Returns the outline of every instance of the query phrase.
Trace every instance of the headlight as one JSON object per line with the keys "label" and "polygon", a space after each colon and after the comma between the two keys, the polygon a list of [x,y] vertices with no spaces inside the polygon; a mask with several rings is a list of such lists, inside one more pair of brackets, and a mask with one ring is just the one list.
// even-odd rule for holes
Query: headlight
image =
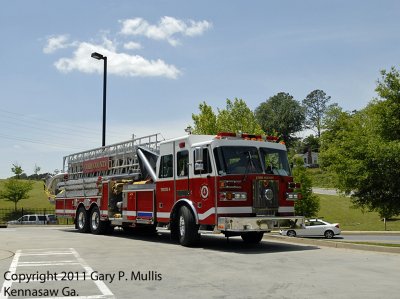
{"label": "headlight", "polygon": [[219,200],[222,201],[231,201],[229,200],[238,201],[246,201],[247,199],[247,193],[245,192],[232,192],[226,191],[228,192],[220,192],[219,195]]}
{"label": "headlight", "polygon": [[272,189],[265,189],[264,192],[264,196],[266,200],[271,201],[273,199],[274,195]]}
{"label": "headlight", "polygon": [[286,194],[286,199],[289,200],[296,200],[301,199],[301,195],[300,193],[288,192]]}

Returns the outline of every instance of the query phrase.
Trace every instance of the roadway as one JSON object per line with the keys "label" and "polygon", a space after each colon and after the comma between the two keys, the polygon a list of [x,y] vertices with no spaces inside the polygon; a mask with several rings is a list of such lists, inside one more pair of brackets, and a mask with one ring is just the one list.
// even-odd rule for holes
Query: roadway
{"label": "roadway", "polygon": [[[400,254],[374,252],[334,248],[305,244],[288,243],[287,238],[266,238],[257,246],[247,246],[238,238],[230,238],[229,242],[220,235],[207,235],[202,238],[202,242],[194,248],[185,248],[170,241],[168,232],[163,231],[151,236],[125,235],[120,230],[111,235],[101,236],[78,233],[70,227],[13,227],[0,230],[0,274],[1,298],[22,298],[22,292],[32,292],[41,289],[43,298],[60,297],[93,298],[286,298],[379,298],[384,294],[386,298],[397,298],[400,291],[399,276]],[[58,293],[51,296],[50,291]],[[17,274],[25,274],[24,278]]]}
{"label": "roadway", "polygon": [[[341,242],[341,241],[348,242],[366,242],[373,243],[396,244],[400,244],[400,232],[360,232],[344,231],[341,235],[337,235],[332,239],[326,241]],[[309,237],[303,239],[316,240],[327,240],[323,237]],[[274,231],[273,236],[277,236],[280,234]]]}
{"label": "roadway", "polygon": [[366,232],[361,233],[355,232],[344,232],[341,236],[337,236],[333,239],[337,241],[361,242],[381,243],[396,244],[400,244],[400,233],[398,232],[370,232],[366,233]]}

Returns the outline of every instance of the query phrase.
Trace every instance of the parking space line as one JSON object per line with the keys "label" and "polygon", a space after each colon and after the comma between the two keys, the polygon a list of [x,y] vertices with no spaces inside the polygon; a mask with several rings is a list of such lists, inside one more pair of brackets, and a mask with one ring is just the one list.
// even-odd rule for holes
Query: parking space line
{"label": "parking space line", "polygon": [[[17,250],[16,252],[9,268],[9,272],[12,274],[15,274],[16,272],[17,267],[21,252],[21,250]],[[3,292],[6,288],[10,288],[12,284],[12,281],[8,280],[5,280],[2,287],[0,291],[0,299],[6,299],[9,297],[5,295],[4,296]]]}
{"label": "parking space line", "polygon": [[[93,273],[94,271],[80,256],[77,251],[73,248],[70,248],[71,251],[75,257],[81,264],[84,269],[85,269],[86,273]],[[94,282],[102,294],[106,296],[113,296],[113,294],[109,288],[107,287],[103,281],[96,280]]]}
{"label": "parking space line", "polygon": [[[17,250],[11,263],[8,271],[11,276],[17,272],[17,268],[22,267],[26,267],[55,266],[66,266],[77,265],[81,266],[86,274],[82,274],[76,277],[75,281],[90,281],[94,283],[101,294],[84,296],[73,296],[78,299],[103,298],[111,299],[116,297],[115,296],[103,281],[96,280],[92,280],[90,274],[94,272],[94,271],[79,254],[74,248],[48,249]],[[73,256],[73,259],[57,260],[26,261],[20,261],[21,257],[38,257],[43,256],[50,257],[59,255],[66,255]],[[14,280],[5,280],[0,291],[0,299],[8,299],[8,294],[4,292],[6,289],[10,290]],[[48,281],[61,281],[62,274],[58,274],[52,278],[48,279]],[[41,297],[42,299],[49,298],[61,299],[66,298],[72,298],[62,296],[60,297]],[[40,282],[38,279],[30,279],[29,282]],[[22,280],[19,282],[27,282],[27,280]]]}
{"label": "parking space line", "polygon": [[22,262],[18,264],[19,267],[23,267],[44,266],[51,266],[70,265],[77,265],[81,264],[79,262],[69,261],[51,261],[47,262]]}

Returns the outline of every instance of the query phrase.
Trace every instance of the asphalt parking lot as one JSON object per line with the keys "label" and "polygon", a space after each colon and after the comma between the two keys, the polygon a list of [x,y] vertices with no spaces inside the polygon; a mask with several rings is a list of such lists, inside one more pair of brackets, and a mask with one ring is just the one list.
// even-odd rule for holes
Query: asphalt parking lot
{"label": "asphalt parking lot", "polygon": [[380,298],[384,294],[385,298],[397,298],[400,291],[399,277],[400,259],[399,254],[366,251],[301,244],[288,243],[278,238],[267,238],[258,246],[248,247],[238,238],[230,238],[229,242],[221,236],[209,235],[202,237],[202,242],[195,248],[185,248],[170,241],[168,232],[163,231],[153,236],[128,235],[118,231],[111,235],[101,236],[77,233],[72,227],[17,227],[0,229],[0,274],[1,298],[188,298]]}

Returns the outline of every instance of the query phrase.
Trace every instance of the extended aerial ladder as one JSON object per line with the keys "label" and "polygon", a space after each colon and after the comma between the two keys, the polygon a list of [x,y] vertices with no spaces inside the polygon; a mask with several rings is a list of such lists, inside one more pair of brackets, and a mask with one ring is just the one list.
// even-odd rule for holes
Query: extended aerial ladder
{"label": "extended aerial ladder", "polygon": [[51,178],[46,184],[50,195],[59,197],[82,196],[95,196],[99,194],[98,185],[98,180],[110,178],[119,179],[128,178],[134,180],[143,179],[150,175],[154,180],[154,171],[159,151],[160,142],[164,140],[160,134],[155,134],[134,139],[65,156],[63,160],[63,172]]}
{"label": "extended aerial ladder", "polygon": [[[77,153],[64,157],[63,170],[68,173],[69,179],[76,179],[88,177],[109,176],[132,174],[140,174],[141,172],[137,151],[140,147],[141,148],[155,155],[159,155],[159,145],[162,140],[159,133],[147,136],[122,142]],[[104,164],[101,159],[107,159],[109,163]]]}

